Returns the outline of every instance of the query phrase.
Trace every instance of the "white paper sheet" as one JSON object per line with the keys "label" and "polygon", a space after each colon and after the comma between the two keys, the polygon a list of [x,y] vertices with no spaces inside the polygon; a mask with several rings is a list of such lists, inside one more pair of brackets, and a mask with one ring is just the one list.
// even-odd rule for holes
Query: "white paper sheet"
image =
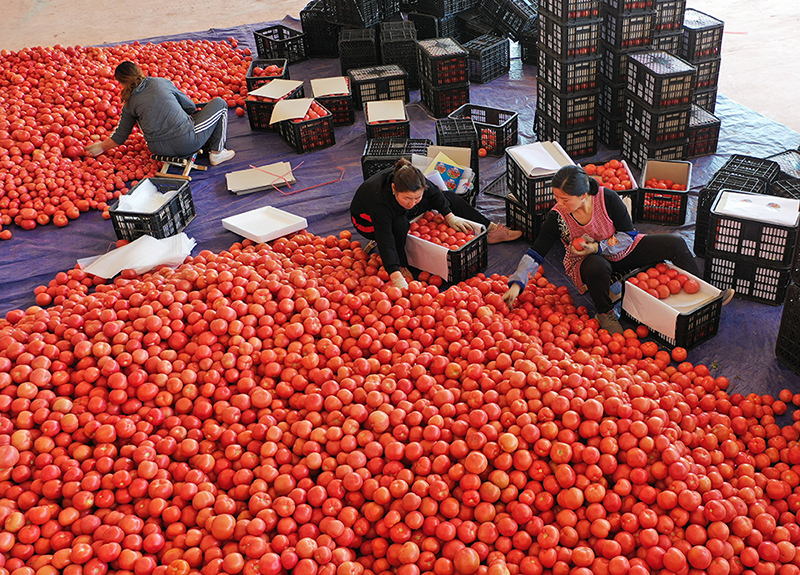
{"label": "white paper sheet", "polygon": [[723,190],[720,194],[712,210],[715,214],[735,217],[747,220],[768,223],[788,227],[796,227],[800,218],[800,200],[756,194],[746,194]]}
{"label": "white paper sheet", "polygon": [[408,120],[404,101],[400,100],[389,100],[385,101],[372,101],[366,103],[365,116],[367,122],[387,121],[391,120],[402,121]]}
{"label": "white paper sheet", "polygon": [[121,196],[115,210],[119,212],[134,213],[153,213],[157,211],[177,194],[177,189],[161,194],[149,178],[143,180],[127,194]]}
{"label": "white paper sheet", "polygon": [[230,192],[238,194],[244,194],[266,189],[276,186],[282,186],[296,182],[291,167],[288,161],[276,163],[249,169],[230,172],[226,174],[227,187]]}
{"label": "white paper sheet", "polygon": [[115,276],[125,269],[132,269],[141,274],[155,268],[165,266],[176,267],[182,263],[196,245],[196,241],[183,232],[167,238],[158,239],[145,235],[128,244],[101,255],[81,259],[77,262],[83,270],[91,274],[108,279]]}
{"label": "white paper sheet", "polygon": [[312,95],[317,98],[334,95],[345,94],[349,94],[350,90],[348,85],[347,80],[344,76],[337,77],[310,79]]}
{"label": "white paper sheet", "polygon": [[279,79],[272,80],[260,86],[255,90],[248,93],[251,95],[265,97],[277,100],[288,95],[304,83],[302,81],[277,78]]}
{"label": "white paper sheet", "polygon": [[506,152],[512,156],[526,175],[532,177],[548,175],[554,173],[563,166],[575,164],[557,142],[535,142],[530,144],[507,148]]}
{"label": "white paper sheet", "polygon": [[281,100],[274,105],[270,120],[271,125],[285,120],[300,119],[305,116],[313,101],[313,98],[301,98],[299,99]]}

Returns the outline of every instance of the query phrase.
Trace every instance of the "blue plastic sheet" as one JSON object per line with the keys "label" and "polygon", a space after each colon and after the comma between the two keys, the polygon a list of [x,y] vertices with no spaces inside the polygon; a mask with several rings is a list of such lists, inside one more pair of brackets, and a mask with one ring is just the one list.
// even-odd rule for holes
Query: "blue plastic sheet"
{"label": "blue plastic sheet", "polygon": [[[363,112],[356,112],[356,124],[335,128],[336,146],[298,155],[275,133],[251,132],[247,118],[230,113],[228,147],[236,151],[234,160],[205,172],[193,171],[191,186],[197,216],[184,231],[197,240],[196,253],[203,249],[219,251],[242,239],[222,227],[220,219],[268,204],[307,218],[310,232],[323,236],[351,228],[348,206],[354,190],[362,182],[361,159],[366,140]],[[719,334],[691,351],[688,360],[713,367],[712,373],[730,378],[732,392],[776,393],[784,387],[799,391],[800,377],[775,360],[774,349],[782,308],[736,299],[723,310]],[[57,272],[71,269],[78,259],[111,250],[116,239],[111,222],[94,212],[85,214],[64,230],[47,225],[30,232],[16,231],[13,239],[0,245],[0,278],[0,313],[34,304],[33,288],[49,282]],[[723,121],[716,155],[693,160],[692,188],[686,225],[676,228],[640,225],[642,232],[679,232],[692,247],[697,192],[733,153],[764,157],[799,146],[799,134],[720,95],[715,113]],[[490,83],[470,86],[470,102],[518,112],[520,144],[536,141],[533,127],[536,93],[536,68],[513,58],[511,73]],[[291,162],[296,180],[295,190],[338,179],[342,167],[345,177],[339,182],[288,195],[288,188],[237,196],[226,191],[224,173],[279,161]],[[315,59],[290,65],[291,78],[306,81],[306,94],[310,94],[310,79],[341,75],[339,59]],[[524,241],[490,246],[488,273],[510,274],[527,247]],[[269,24],[262,23],[231,29],[215,29],[182,36],[144,40],[155,42],[187,38],[217,40],[233,37],[255,50],[252,32]],[[418,91],[412,91],[408,112],[411,122],[411,137],[436,140],[434,119],[420,102]],[[548,256],[545,273],[556,284],[569,286],[578,305],[589,305],[590,301],[576,292],[559,262],[564,253],[555,248]],[[505,221],[504,201],[481,193],[477,205],[492,221]],[[504,172],[505,159],[488,157],[481,159],[480,169],[482,188]],[[619,156],[619,151],[602,150],[597,156],[580,161],[602,161]],[[299,23],[287,19],[283,23],[299,29]]]}

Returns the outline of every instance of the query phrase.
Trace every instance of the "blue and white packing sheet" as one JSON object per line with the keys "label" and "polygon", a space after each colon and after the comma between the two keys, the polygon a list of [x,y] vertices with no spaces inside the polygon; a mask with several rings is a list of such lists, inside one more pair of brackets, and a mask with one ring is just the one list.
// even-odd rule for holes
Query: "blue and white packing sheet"
{"label": "blue and white packing sheet", "polygon": [[712,210],[715,214],[788,227],[797,227],[800,220],[800,200],[796,199],[756,194],[749,194],[723,190],[719,195]]}
{"label": "blue and white packing sheet", "polygon": [[707,283],[701,279],[672,264],[666,264],[671,268],[698,282],[700,289],[696,294],[689,294],[682,290],[662,300],[657,299],[641,288],[626,282],[622,304],[622,309],[635,319],[649,328],[658,332],[670,339],[675,340],[677,319],[680,314],[689,314],[721,295],[721,290]]}

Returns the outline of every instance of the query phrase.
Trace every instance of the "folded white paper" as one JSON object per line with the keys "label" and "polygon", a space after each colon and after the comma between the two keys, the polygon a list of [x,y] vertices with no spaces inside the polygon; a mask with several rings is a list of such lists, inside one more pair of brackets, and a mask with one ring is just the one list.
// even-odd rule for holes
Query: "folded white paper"
{"label": "folded white paper", "polygon": [[712,211],[716,214],[789,227],[796,227],[800,218],[800,199],[786,198],[756,194],[746,194],[723,190]]}
{"label": "folded white paper", "polygon": [[144,179],[132,190],[127,194],[121,196],[114,211],[136,213],[153,213],[157,211],[173,197],[179,191],[176,189],[163,194],[159,192],[155,185],[148,179]]}
{"label": "folded white paper", "polygon": [[295,182],[291,166],[288,162],[278,162],[276,163],[249,169],[230,172],[226,174],[226,179],[228,190],[233,193],[240,194],[244,194],[261,190],[267,189],[273,186],[281,186],[291,184]]}
{"label": "folded white paper", "polygon": [[176,267],[182,263],[196,245],[196,241],[183,232],[167,238],[158,239],[145,235],[128,244],[101,255],[81,259],[77,262],[85,272],[104,278],[112,278],[125,269],[133,269],[136,273],[141,274],[157,267],[167,266]]}
{"label": "folded white paper", "polygon": [[507,148],[507,153],[511,155],[526,175],[533,177],[551,175],[563,166],[575,164],[557,142],[535,142],[530,144]]}

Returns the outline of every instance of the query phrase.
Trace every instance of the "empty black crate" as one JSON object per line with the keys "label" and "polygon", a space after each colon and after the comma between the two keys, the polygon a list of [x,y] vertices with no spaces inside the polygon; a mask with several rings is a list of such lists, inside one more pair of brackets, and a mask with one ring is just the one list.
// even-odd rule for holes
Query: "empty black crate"
{"label": "empty black crate", "polygon": [[702,108],[714,114],[717,96],[717,89],[707,91],[695,91],[692,97],[692,102]]}
{"label": "empty black crate", "polygon": [[653,24],[656,15],[654,10],[638,13],[618,14],[604,8],[601,12],[605,22],[601,30],[601,39],[617,49],[623,49],[633,47],[648,47],[651,43],[653,32]]}
{"label": "empty black crate", "polygon": [[685,157],[688,144],[688,140],[684,139],[680,141],[673,141],[666,144],[654,145],[649,144],[633,132],[626,124],[623,128],[621,152],[624,159],[638,169],[643,169],[648,159],[667,160],[681,160]]}
{"label": "empty black crate", "polygon": [[792,178],[773,181],[768,187],[768,194],[770,195],[788,198],[800,199],[800,180]]}
{"label": "empty black crate", "polygon": [[577,127],[566,129],[561,128],[556,123],[537,111],[535,119],[535,130],[538,141],[557,141],[570,156],[577,158],[582,158],[596,155],[598,142],[597,131],[597,120],[590,124],[583,124]]}
{"label": "empty black crate", "polygon": [[[249,96],[245,101],[245,106],[251,130],[258,131],[268,131],[277,130],[277,126],[270,124],[273,109],[275,105],[275,101],[270,101],[256,100],[254,96]],[[283,99],[295,99],[305,97],[303,85],[300,85]]]}
{"label": "empty black crate", "polygon": [[459,118],[452,118],[448,117],[435,120],[436,144],[440,146],[462,147],[471,149],[471,161],[470,166],[474,173],[475,179],[475,190],[479,190],[479,159],[478,150],[480,141],[477,127],[471,117]]}
{"label": "empty black crate", "polygon": [[622,144],[622,133],[624,121],[624,116],[615,116],[609,115],[600,110],[598,117],[598,139],[603,145],[610,149],[620,149]]}
{"label": "empty black crate", "polygon": [[[460,13],[455,16],[456,22],[457,34],[450,34],[449,36],[460,42],[466,42],[487,34],[499,34],[499,32],[492,23],[492,18],[488,17],[480,8],[475,7]],[[440,37],[449,37],[446,34],[442,33]]]}
{"label": "empty black crate", "polygon": [[353,98],[349,83],[349,78],[344,78],[348,85],[346,94],[337,94],[319,97],[315,95],[315,99],[324,107],[333,114],[333,122],[334,126],[347,125],[353,124],[355,120],[355,112]]}
{"label": "empty black crate", "polygon": [[457,85],[450,84],[438,87],[430,84],[425,78],[421,78],[420,87],[420,98],[423,104],[425,105],[435,118],[444,118],[456,109],[469,102],[469,83]]}
{"label": "empty black crate", "polygon": [[527,23],[520,34],[519,44],[520,48],[520,58],[523,64],[537,65],[537,60],[539,51],[538,46],[539,35],[538,24],[538,18],[534,18]]}
{"label": "empty black crate", "polygon": [[[148,235],[157,239],[163,239],[179,233],[193,220],[196,214],[188,181],[178,180],[171,178],[160,178],[153,177],[145,179],[153,184],[159,193],[166,194],[178,190],[170,199],[157,210],[151,213],[142,213],[118,211],[119,200],[109,210],[110,217],[117,239],[132,241],[144,235]],[[128,195],[133,193],[141,183],[135,186],[129,191]]]}
{"label": "empty black crate", "polygon": [[562,61],[546,49],[541,49],[538,54],[538,77],[560,92],[570,94],[596,90],[598,86],[597,76],[600,59],[596,58],[581,61],[567,62]]}
{"label": "empty black crate", "polygon": [[707,241],[707,254],[718,255],[781,267],[790,267],[794,262],[798,231],[798,225],[789,226],[750,220],[745,218],[718,213],[716,210],[724,194],[730,191],[720,190],[717,195],[709,217],[709,229]]}
{"label": "empty black crate", "polygon": [[492,35],[485,35],[465,43],[463,47],[469,52],[469,81],[476,83],[487,83],[508,73],[510,66],[510,43],[508,39]]}
{"label": "empty black crate", "polygon": [[681,33],[673,33],[675,34],[655,35],[653,36],[650,47],[654,50],[661,50],[675,55],[679,54],[681,38]]}
{"label": "empty black crate", "polygon": [[595,123],[597,119],[598,99],[599,90],[575,95],[562,93],[547,85],[541,79],[537,83],[537,113],[540,112],[547,116],[557,127],[563,130],[575,128],[583,125]]}
{"label": "empty black crate", "polygon": [[303,32],[305,36],[308,56],[312,58],[333,58],[338,57],[338,38],[340,29],[339,25],[328,22],[326,13],[324,0],[312,0],[300,13],[300,19]]}
{"label": "empty black crate", "polygon": [[298,154],[335,145],[335,139],[333,125],[333,116],[328,111],[327,115],[312,119],[298,121],[288,120],[278,123],[278,133]]}
{"label": "empty black crate", "polygon": [[602,75],[599,82],[600,86],[600,91],[598,95],[598,110],[606,113],[612,116],[617,116],[624,117],[626,110],[626,93],[625,88],[626,84],[610,84]]}
{"label": "empty black crate", "polygon": [[707,282],[722,290],[733,287],[736,297],[776,306],[782,304],[791,279],[791,273],[790,268],[783,268],[715,255],[710,255],[705,262],[703,279]]}
{"label": "empty black crate", "polygon": [[479,135],[480,147],[484,149],[488,155],[502,157],[506,148],[517,144],[518,138],[518,116],[516,112],[472,104],[465,104],[450,114],[450,118],[458,119],[471,118]]}
{"label": "empty black crate", "polygon": [[652,12],[655,8],[655,0],[603,0],[604,6],[611,12],[618,14],[625,14],[647,12]]}
{"label": "empty black crate", "polygon": [[701,91],[716,90],[718,85],[721,59],[714,59],[696,63],[697,73],[695,83],[695,91]]}
{"label": "empty black crate", "polygon": [[325,0],[325,8],[327,17],[330,22],[344,26],[354,28],[368,28],[380,22],[382,14],[381,6],[378,0]]}
{"label": "empty black crate", "polygon": [[600,18],[578,20],[562,23],[548,17],[543,13],[539,13],[540,45],[552,52],[563,61],[581,60],[595,57],[599,52],[599,46],[600,32],[603,22]]}
{"label": "empty black crate", "polygon": [[778,176],[780,171],[780,165],[776,162],[772,160],[759,158],[738,154],[733,154],[720,169],[719,172],[723,172],[755,177],[760,179],[768,184],[775,180]]}
{"label": "empty black crate", "polygon": [[[521,203],[511,194],[505,196],[506,220],[506,226],[512,229],[522,231],[522,238],[532,245],[537,238],[548,212],[536,213],[529,212],[526,206]],[[503,175],[498,179],[504,179]]]}
{"label": "empty black crate", "polygon": [[305,34],[285,26],[277,24],[255,31],[254,36],[258,57],[262,59],[286,59],[290,65],[307,59]]}
{"label": "empty black crate", "polygon": [[614,84],[623,83],[627,83],[627,61],[629,54],[636,52],[641,52],[648,49],[640,47],[633,47],[623,50],[617,49],[606,42],[600,41],[600,61],[598,64],[598,72]]}
{"label": "empty black crate", "polygon": [[[288,63],[287,59],[267,60],[254,59],[248,68],[246,75],[246,83],[248,91],[254,91],[260,86],[276,78],[290,79]],[[269,76],[265,75],[255,75],[256,68],[263,71],[270,66],[276,66],[281,70],[274,75]]]}
{"label": "empty black crate", "polygon": [[718,145],[721,122],[718,118],[709,112],[693,104],[691,110],[688,132],[688,143],[687,158],[695,158],[715,154]]}
{"label": "empty black crate", "polygon": [[504,34],[518,40],[523,29],[527,22],[537,16],[537,10],[535,4],[531,4],[526,0],[484,0],[479,3],[479,7],[487,17],[492,25]]}
{"label": "empty black crate", "polygon": [[458,16],[449,16],[441,18],[432,15],[415,12],[411,12],[407,14],[408,21],[414,24],[418,40],[445,37],[451,37],[458,38],[457,24],[458,20]]}
{"label": "empty black crate", "polygon": [[663,34],[671,32],[682,33],[683,20],[686,4],[686,0],[656,0],[655,6],[656,12],[656,19],[653,26],[655,34]]}
{"label": "empty black crate", "polygon": [[687,60],[694,63],[706,60],[721,58],[721,48],[724,24],[722,21],[711,16],[693,9],[687,9],[684,13],[682,42],[681,43],[681,56]]}
{"label": "empty black crate", "polygon": [[797,344],[800,339],[800,286],[792,284],[787,287],[781,321],[776,340],[775,351],[776,358],[787,367],[796,373],[800,375],[800,348]]}
{"label": "empty black crate", "polygon": [[471,8],[477,5],[476,0],[419,0],[416,4],[416,11],[440,17],[447,17]]}
{"label": "empty black crate", "polygon": [[408,78],[409,89],[413,90],[419,88],[419,81],[417,67],[417,58],[416,31],[411,22],[403,22],[409,26],[400,26],[382,27],[380,36],[381,58],[383,64],[396,64],[406,71]]}
{"label": "empty black crate", "polygon": [[463,84],[469,81],[468,61],[469,53],[457,42],[452,38],[438,38],[418,41],[418,72],[422,80],[429,86],[434,88],[452,84]]}
{"label": "empty black crate", "polygon": [[655,110],[644,104],[633,97],[629,96],[626,99],[626,124],[641,138],[650,144],[656,145],[678,140],[685,140],[688,136],[688,131],[690,116],[690,108],[678,109],[670,109],[663,111]]}
{"label": "empty black crate", "polygon": [[405,71],[396,64],[354,69],[349,70],[347,74],[354,97],[354,103],[357,108],[362,108],[366,102],[380,100],[402,100],[409,103],[409,90]]}
{"label": "empty black crate", "polygon": [[427,155],[428,148],[433,142],[427,139],[393,139],[376,139],[367,141],[361,160],[363,176],[365,180],[380,171],[392,167],[400,158],[411,159],[412,154],[417,154],[423,156]]}
{"label": "empty black crate", "polygon": [[778,177],[783,178],[800,178],[800,152],[791,149],[768,157],[767,159],[775,162],[779,164],[781,172]]}
{"label": "empty black crate", "polygon": [[544,13],[551,18],[562,23],[588,18],[599,18],[601,1],[599,0],[539,0],[539,12]]}
{"label": "empty black crate", "polygon": [[362,29],[342,29],[339,36],[339,49],[341,70],[343,75],[352,69],[361,68],[378,65],[379,63],[375,31],[372,27]]}
{"label": "empty black crate", "polygon": [[[699,193],[696,214],[694,246],[694,252],[697,256],[704,257],[706,253],[710,211],[718,192],[723,189],[763,194],[767,193],[767,183],[760,178],[747,175],[743,175],[725,171],[718,171]],[[781,194],[769,192],[776,196]]]}
{"label": "empty black crate", "polygon": [[696,70],[694,66],[669,53],[661,51],[628,54],[628,73],[627,90],[653,109],[680,108],[688,108],[691,100]]}

